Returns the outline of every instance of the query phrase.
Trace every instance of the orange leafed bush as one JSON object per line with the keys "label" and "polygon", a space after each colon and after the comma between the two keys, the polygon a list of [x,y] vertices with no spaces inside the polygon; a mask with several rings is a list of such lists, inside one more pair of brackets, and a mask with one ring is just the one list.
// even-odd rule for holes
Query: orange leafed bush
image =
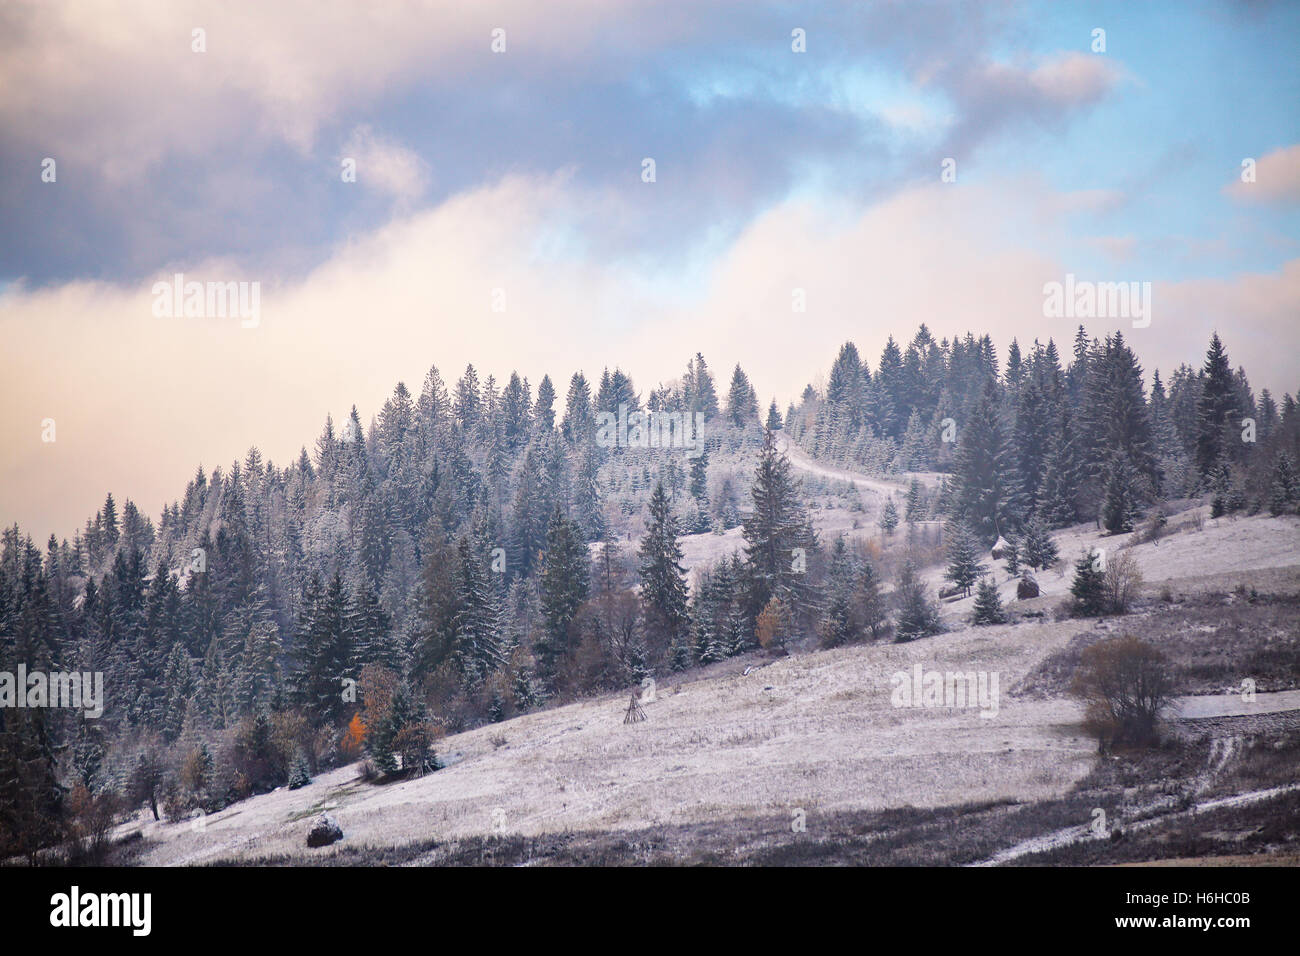
{"label": "orange leafed bush", "polygon": [[355,713],[351,719],[340,743],[340,751],[346,758],[355,758],[360,752],[367,728],[359,713]]}

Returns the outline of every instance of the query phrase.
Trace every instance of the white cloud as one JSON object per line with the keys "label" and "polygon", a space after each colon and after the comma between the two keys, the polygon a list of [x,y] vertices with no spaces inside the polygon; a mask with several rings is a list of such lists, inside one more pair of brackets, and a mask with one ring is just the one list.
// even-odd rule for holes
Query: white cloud
{"label": "white cloud", "polygon": [[1254,182],[1242,182],[1240,176],[1224,188],[1225,192],[1235,199],[1250,203],[1291,203],[1300,202],[1300,143],[1269,152],[1256,162]]}
{"label": "white cloud", "polygon": [[413,201],[423,193],[428,183],[428,166],[417,154],[391,140],[375,135],[368,125],[363,124],[355,128],[342,148],[341,158],[355,161],[356,182],[366,188],[373,189],[403,201]]}

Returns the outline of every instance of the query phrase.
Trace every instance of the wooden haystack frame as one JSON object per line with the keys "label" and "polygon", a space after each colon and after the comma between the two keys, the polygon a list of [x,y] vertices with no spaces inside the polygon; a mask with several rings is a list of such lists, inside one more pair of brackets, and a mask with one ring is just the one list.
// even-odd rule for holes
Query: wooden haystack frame
{"label": "wooden haystack frame", "polygon": [[647,716],[638,701],[637,695],[633,691],[623,721],[624,725],[645,721]]}

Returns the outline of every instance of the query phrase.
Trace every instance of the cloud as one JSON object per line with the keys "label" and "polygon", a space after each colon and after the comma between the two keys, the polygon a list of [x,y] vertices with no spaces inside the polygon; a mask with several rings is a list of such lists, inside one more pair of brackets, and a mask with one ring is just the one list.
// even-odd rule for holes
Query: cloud
{"label": "cloud", "polygon": [[936,72],[932,80],[945,88],[958,107],[959,120],[950,133],[948,147],[957,156],[969,153],[979,144],[1004,128],[1028,124],[1050,128],[1059,126],[1071,114],[1101,102],[1124,78],[1125,72],[1110,57],[1071,52],[1054,54],[1031,65],[986,60],[943,68]]}
{"label": "cloud", "polygon": [[352,160],[355,164],[356,181],[365,188],[371,188],[399,200],[409,202],[419,198],[426,188],[428,180],[428,166],[417,154],[392,141],[375,135],[369,125],[363,124],[355,128],[343,146],[340,157],[341,161]]}
{"label": "cloud", "polygon": [[[313,148],[319,127],[358,106],[416,82],[503,72],[526,76],[556,62],[606,55],[610,48],[638,49],[690,29],[690,20],[670,13],[647,22],[648,0],[560,0],[542,7],[524,0],[500,0],[490,5],[429,2],[356,4],[342,0],[286,0],[272,4],[232,4],[215,1],[127,0],[97,14],[74,0],[19,0],[0,14],[0,122],[14,139],[38,140],[53,154],[95,164],[109,178],[129,177],[149,168],[172,152],[194,154],[222,146],[234,134],[247,141],[286,143],[305,154]],[[491,30],[507,29],[507,53],[495,56],[490,50]],[[194,51],[194,30],[203,30],[204,52]],[[619,30],[614,23],[620,17],[644,29]]]}
{"label": "cloud", "polygon": [[1224,187],[1224,192],[1231,197],[1242,202],[1261,204],[1288,204],[1300,202],[1300,143],[1271,151],[1258,160],[1254,170],[1255,182],[1245,182],[1238,178]]}

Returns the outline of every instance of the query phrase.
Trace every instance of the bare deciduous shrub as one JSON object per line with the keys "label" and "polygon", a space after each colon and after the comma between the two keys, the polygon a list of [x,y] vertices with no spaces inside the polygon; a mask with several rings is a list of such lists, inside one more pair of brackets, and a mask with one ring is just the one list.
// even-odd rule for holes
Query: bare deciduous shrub
{"label": "bare deciduous shrub", "polygon": [[1108,612],[1119,614],[1126,613],[1138,594],[1143,580],[1136,561],[1131,554],[1121,551],[1113,556],[1107,565],[1104,579],[1105,601]]}
{"label": "bare deciduous shrub", "polygon": [[66,797],[65,814],[68,841],[67,850],[71,862],[101,862],[109,842],[109,836],[116,822],[121,803],[116,793],[108,791],[93,795],[83,784],[78,784]]}
{"label": "bare deciduous shrub", "polygon": [[1155,647],[1131,635],[1125,635],[1095,644],[1083,651],[1071,691],[1085,701],[1085,730],[1098,739],[1100,751],[1107,752],[1114,745],[1144,746],[1154,741],[1161,712],[1169,703],[1173,686],[1172,669],[1165,655]]}

